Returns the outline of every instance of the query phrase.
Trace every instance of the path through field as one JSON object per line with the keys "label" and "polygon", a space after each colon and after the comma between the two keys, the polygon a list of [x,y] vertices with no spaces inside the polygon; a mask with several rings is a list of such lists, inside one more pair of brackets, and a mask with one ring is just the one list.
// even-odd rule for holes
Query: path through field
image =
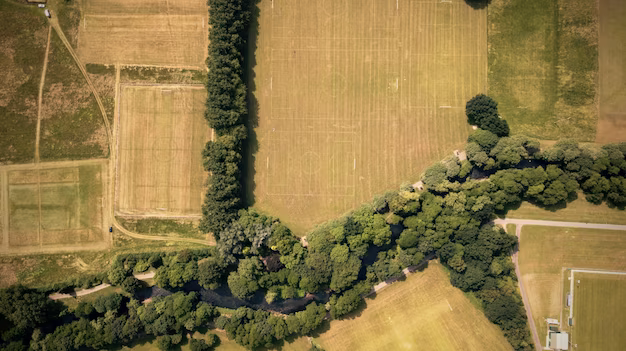
{"label": "path through field", "polygon": [[35,163],[38,163],[40,159],[39,154],[40,137],[41,123],[41,115],[43,95],[43,91],[45,82],[45,78],[48,64],[48,60],[50,48],[51,36],[52,30],[52,26],[49,26],[48,30],[47,43],[43,65],[41,78],[39,86],[38,99],[38,106],[37,119],[36,132],[35,155]]}
{"label": "path through field", "polygon": [[[506,228],[507,224],[516,224],[516,235],[519,241],[521,238],[521,233],[523,225],[576,228],[596,229],[613,230],[626,231],[626,225],[603,224],[593,223],[571,222],[552,221],[542,220],[518,219],[505,218],[496,220],[493,222]],[[542,349],[540,340],[530,307],[528,295],[525,289],[521,273],[518,262],[518,252],[515,252],[512,256],[518,281],[528,320],[536,350],[541,351]]]}
{"label": "path through field", "polygon": [[[57,300],[74,297],[79,297],[87,295],[102,290],[111,286],[111,284],[104,283],[89,289],[83,289],[71,294],[56,293],[49,295],[49,298],[53,300]],[[135,274],[134,277],[139,280],[144,280],[153,278],[156,272],[146,272],[148,273]]]}

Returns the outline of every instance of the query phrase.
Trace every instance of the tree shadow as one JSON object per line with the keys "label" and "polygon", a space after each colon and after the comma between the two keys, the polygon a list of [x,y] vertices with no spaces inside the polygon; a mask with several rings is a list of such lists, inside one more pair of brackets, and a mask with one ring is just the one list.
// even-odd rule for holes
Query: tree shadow
{"label": "tree shadow", "polygon": [[483,9],[487,7],[491,2],[491,0],[465,0],[465,1],[468,5],[474,9]]}
{"label": "tree shadow", "polygon": [[245,68],[244,77],[247,88],[247,100],[248,114],[245,123],[248,134],[247,139],[243,142],[242,167],[242,181],[243,191],[242,190],[243,203],[247,208],[255,204],[254,191],[256,186],[255,181],[255,155],[259,148],[258,140],[255,129],[258,125],[259,119],[259,105],[255,95],[256,89],[254,68],[256,67],[257,63],[255,55],[259,31],[259,20],[260,10],[257,4],[260,0],[250,0],[250,16],[249,27],[247,35],[247,46],[244,51]]}

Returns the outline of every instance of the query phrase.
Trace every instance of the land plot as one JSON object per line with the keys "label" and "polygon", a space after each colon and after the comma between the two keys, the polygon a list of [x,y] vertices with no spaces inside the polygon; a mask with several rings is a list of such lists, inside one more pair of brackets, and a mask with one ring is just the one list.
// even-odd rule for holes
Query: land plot
{"label": "land plot", "polygon": [[624,327],[626,311],[626,275],[616,275],[581,273],[576,272],[574,276],[576,280],[574,307],[574,324],[571,329],[572,343],[577,345],[576,350],[621,350],[626,348],[626,334],[624,334]]}
{"label": "land plot", "polygon": [[524,225],[520,241],[519,261],[521,274],[528,294],[530,305],[540,336],[540,340],[545,340],[546,327],[545,318],[560,318],[562,299],[562,270],[566,268],[584,268],[610,270],[626,270],[626,232],[602,230],[529,226]]}
{"label": "land plot", "polygon": [[[74,59],[57,34],[53,31],[50,44],[49,63],[47,68],[43,93],[41,116],[40,155],[42,160],[49,160],[86,159],[104,157],[108,155],[108,142],[102,113],[91,90]],[[112,98],[106,101],[110,107]],[[100,89],[100,80],[97,85]]]}
{"label": "land plot", "polygon": [[574,138],[583,141],[594,141],[597,121],[596,79],[598,66],[597,6],[595,0],[513,0],[493,2],[489,7],[489,93],[499,104],[499,112],[509,123],[513,133],[525,134],[542,139]]}
{"label": "land plot", "polygon": [[206,100],[206,90],[201,86],[132,86],[122,86],[118,154],[118,162],[116,194],[116,211],[117,215],[162,216],[200,216],[207,175],[203,168],[202,151],[210,136],[210,131],[204,119],[204,104]]}
{"label": "land plot", "polygon": [[438,263],[431,262],[425,271],[413,274],[407,277],[406,281],[395,283],[381,291],[373,300],[367,299],[367,307],[357,316],[349,316],[345,319],[331,321],[329,330],[320,335],[318,342],[326,350],[482,350],[511,350],[510,346],[499,329],[487,320],[483,313],[474,307],[459,289],[454,288],[449,282],[449,278]]}
{"label": "land plot", "polygon": [[22,163],[32,161],[35,154],[38,90],[45,54],[48,31],[48,26],[45,18],[42,13],[33,7],[10,1],[0,1],[0,67],[0,129],[0,163]]}
{"label": "land plot", "polygon": [[78,53],[82,61],[89,63],[154,65],[159,66],[183,66],[204,68],[208,51],[208,7],[206,1],[198,0],[171,2],[164,0],[143,0],[130,2],[119,0],[98,0],[84,2],[78,36]]}
{"label": "land plot", "polygon": [[8,222],[3,226],[5,239],[2,251],[14,253],[19,252],[55,251],[82,249],[107,248],[109,241],[103,229],[103,191],[105,186],[102,176],[106,162],[89,161],[85,163],[64,165],[60,164],[41,164],[41,168],[24,168],[3,170],[3,199],[3,216]]}
{"label": "land plot", "polygon": [[474,11],[462,0],[445,2],[394,0],[354,0],[305,2],[292,0],[265,0],[260,3],[260,28],[256,54],[255,81],[255,96],[259,103],[259,124],[256,132],[260,146],[255,158],[255,206],[281,217],[300,236],[316,224],[351,210],[374,195],[397,187],[404,181],[416,182],[424,168],[463,145],[470,130],[464,114],[465,101],[486,89],[486,11]]}
{"label": "land plot", "polygon": [[601,0],[599,8],[599,89],[600,111],[596,141],[601,143],[626,141],[626,21],[626,2],[618,0]]}

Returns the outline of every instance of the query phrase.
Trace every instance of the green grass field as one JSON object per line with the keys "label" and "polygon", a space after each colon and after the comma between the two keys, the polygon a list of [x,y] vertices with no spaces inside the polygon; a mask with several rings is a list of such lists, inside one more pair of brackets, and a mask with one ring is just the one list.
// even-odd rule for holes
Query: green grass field
{"label": "green grass field", "polygon": [[576,350],[622,350],[626,348],[626,334],[624,330],[626,310],[626,276],[620,275],[615,275],[580,273],[575,273],[575,279],[581,283],[575,288],[574,311],[574,325],[571,329],[571,343],[577,345]]}
{"label": "green grass field", "polygon": [[439,263],[431,262],[425,271],[412,274],[404,281],[395,283],[379,292],[374,299],[366,299],[367,307],[356,315],[349,315],[345,320],[331,321],[329,330],[320,335],[316,340],[326,350],[478,350],[482,351],[493,350],[511,350],[510,346],[498,328],[489,322],[480,310],[476,309],[460,290],[450,285],[448,277]]}
{"label": "green grass field", "polygon": [[57,34],[53,31],[51,41],[49,59],[43,93],[43,99],[40,144],[40,154],[42,160],[48,160],[83,159],[108,156],[108,149],[107,138],[103,118],[96,100],[79,68]]}
{"label": "green grass field", "polygon": [[464,112],[465,103],[473,96],[486,90],[486,10],[474,10],[462,0],[445,2],[378,0],[328,0],[308,2],[294,0],[260,1],[259,33],[254,71],[255,99],[258,104],[258,125],[255,130],[259,148],[254,157],[254,179],[249,179],[248,188],[254,190],[254,206],[281,218],[300,236],[316,224],[343,214],[376,195],[398,187],[403,182],[416,182],[425,168],[463,146],[470,131]]}
{"label": "green grass field", "polygon": [[534,205],[527,202],[523,202],[518,209],[508,211],[506,216],[510,218],[551,220],[558,221],[567,221],[582,222],[597,223],[626,224],[626,211],[615,208],[611,208],[605,203],[598,205],[593,204],[589,202],[584,198],[584,194],[580,193],[575,201],[567,203],[565,208],[551,210],[542,208]]}
{"label": "green grass field", "polygon": [[523,226],[520,244],[519,261],[522,278],[526,287],[533,316],[543,344],[545,339],[546,329],[545,318],[559,318],[561,311],[562,295],[562,268],[584,268],[614,270],[626,270],[626,232],[601,230],[530,226]]}
{"label": "green grass field", "polygon": [[198,230],[198,220],[180,220],[170,219],[148,218],[128,218],[118,217],[118,222],[130,231],[137,233],[151,235],[164,235],[174,237],[180,237],[202,239],[206,239],[208,235]]}
{"label": "green grass field", "polygon": [[574,138],[583,141],[595,141],[597,117],[596,79],[598,64],[597,6],[595,0],[513,0],[509,1],[494,1],[489,7],[489,93],[499,104],[499,112],[509,123],[514,134],[525,134],[542,139]]}
{"label": "green grass field", "polygon": [[7,0],[0,0],[0,68],[0,117],[0,129],[2,136],[0,140],[0,163],[24,163],[32,161],[35,154],[38,90],[47,42],[48,26],[42,12],[33,7],[20,4]]}

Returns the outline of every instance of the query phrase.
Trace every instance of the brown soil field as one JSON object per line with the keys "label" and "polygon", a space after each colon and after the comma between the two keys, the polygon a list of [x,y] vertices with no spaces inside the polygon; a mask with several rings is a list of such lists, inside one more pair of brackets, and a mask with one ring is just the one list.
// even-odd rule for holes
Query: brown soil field
{"label": "brown soil field", "polygon": [[425,168],[463,145],[470,130],[464,112],[466,101],[476,94],[486,91],[487,48],[486,43],[486,10],[474,10],[461,0],[447,2],[392,0],[329,0],[310,2],[291,0],[264,0],[260,2],[259,33],[254,71],[256,91],[254,95],[258,105],[258,126],[255,131],[259,146],[254,167],[254,199],[256,207],[278,216],[300,235],[318,223],[349,211],[373,196],[398,187],[404,181],[415,182]]}
{"label": "brown soil field", "polygon": [[626,2],[619,0],[599,0],[599,13],[600,18],[599,33],[599,78],[600,112],[597,131],[596,141],[602,143],[626,141],[626,44],[626,25],[624,20],[626,16]]}
{"label": "brown soil field", "polygon": [[134,64],[164,66],[179,66],[204,68],[207,55],[208,37],[208,9],[207,2],[203,0],[193,0],[174,2],[163,0],[140,0],[131,2],[120,0],[97,0],[84,2],[78,32],[78,53],[82,62],[109,64]]}
{"label": "brown soil field", "polygon": [[181,216],[199,216],[205,191],[207,173],[203,170],[202,151],[210,136],[210,131],[204,119],[204,104],[206,100],[206,91],[203,86],[185,86],[163,85],[138,86],[124,85],[121,90],[120,115],[118,145],[118,161],[116,195],[116,215]]}
{"label": "brown soil field", "polygon": [[25,253],[67,251],[86,249],[105,249],[111,244],[105,232],[103,205],[106,182],[102,177],[106,169],[106,160],[91,160],[82,162],[63,162],[15,167],[5,167],[0,170],[0,209],[2,216],[2,245],[0,253]]}

